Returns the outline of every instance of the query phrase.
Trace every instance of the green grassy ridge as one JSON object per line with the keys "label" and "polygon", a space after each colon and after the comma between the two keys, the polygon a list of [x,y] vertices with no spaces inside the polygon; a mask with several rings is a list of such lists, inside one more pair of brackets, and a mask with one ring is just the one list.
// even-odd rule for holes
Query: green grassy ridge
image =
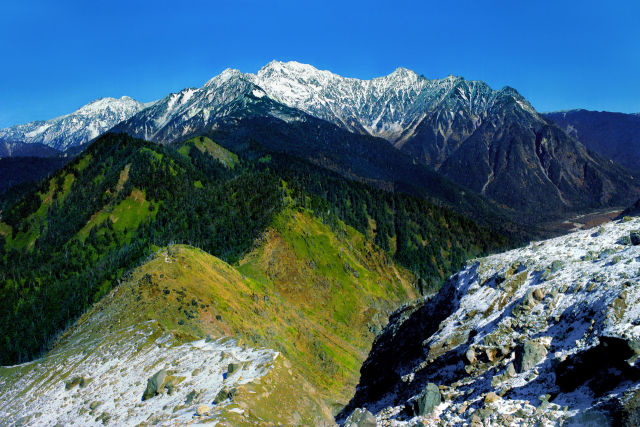
{"label": "green grassy ridge", "polygon": [[[185,340],[208,336],[214,337],[233,336],[250,347],[263,346],[280,351],[291,364],[293,370],[313,386],[314,393],[336,409],[344,405],[353,393],[359,376],[359,369],[373,341],[375,328],[380,328],[393,308],[416,297],[411,273],[390,263],[387,256],[353,228],[340,223],[341,233],[337,233],[304,209],[287,208],[277,215],[255,247],[237,263],[229,264],[199,249],[183,245],[172,245],[160,250],[126,276],[121,284],[86,313],[57,340],[56,352],[81,338],[86,341],[97,339],[114,324],[121,328],[134,327],[151,319],[157,320],[164,330]],[[79,337],[79,333],[86,334],[89,330],[92,335]],[[99,313],[98,324],[92,318]]]}
{"label": "green grassy ridge", "polygon": [[512,245],[513,241],[448,209],[406,194],[383,191],[359,182],[351,181],[313,165],[288,156],[271,153],[266,162],[258,162],[261,166],[276,173],[289,184],[292,203],[312,209],[325,223],[332,224],[338,219],[353,227],[390,254],[395,261],[409,269],[429,288],[436,289],[446,277],[458,270],[467,259],[503,250]]}

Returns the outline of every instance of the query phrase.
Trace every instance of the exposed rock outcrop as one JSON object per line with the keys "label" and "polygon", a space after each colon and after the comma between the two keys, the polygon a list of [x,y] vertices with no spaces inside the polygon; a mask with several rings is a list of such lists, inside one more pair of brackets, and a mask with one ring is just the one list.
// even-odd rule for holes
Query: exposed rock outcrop
{"label": "exposed rock outcrop", "polygon": [[[338,422],[355,407],[365,408],[375,414],[379,423],[422,425],[509,425],[513,424],[570,425],[598,424],[637,425],[640,414],[640,247],[631,244],[630,233],[640,228],[640,217],[606,224],[597,231],[586,230],[543,242],[532,243],[523,248],[469,262],[466,268],[450,278],[437,295],[403,308],[392,315],[389,324],[378,337],[362,370],[361,380],[353,400],[338,417]],[[416,405],[438,383],[443,400],[430,411]]]}

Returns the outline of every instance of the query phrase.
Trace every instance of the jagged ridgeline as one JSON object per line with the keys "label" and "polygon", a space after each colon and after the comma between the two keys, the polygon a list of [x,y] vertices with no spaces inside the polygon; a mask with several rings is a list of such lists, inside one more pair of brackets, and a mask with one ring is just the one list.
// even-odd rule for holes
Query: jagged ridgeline
{"label": "jagged ridgeline", "polygon": [[8,364],[31,359],[50,346],[52,339],[75,319],[114,287],[124,275],[161,247],[174,242],[191,244],[233,265],[242,259],[285,211],[300,210],[320,220],[337,233],[344,233],[345,227],[352,226],[377,243],[398,261],[416,273],[423,286],[435,286],[465,259],[505,245],[505,240],[458,215],[410,197],[384,193],[311,167],[303,162],[287,161],[285,156],[263,157],[255,160],[243,159],[203,137],[166,147],[121,135],[107,134],[94,142],[84,153],[3,212],[0,228],[0,296],[3,302],[0,312],[0,327],[3,331],[0,363]]}

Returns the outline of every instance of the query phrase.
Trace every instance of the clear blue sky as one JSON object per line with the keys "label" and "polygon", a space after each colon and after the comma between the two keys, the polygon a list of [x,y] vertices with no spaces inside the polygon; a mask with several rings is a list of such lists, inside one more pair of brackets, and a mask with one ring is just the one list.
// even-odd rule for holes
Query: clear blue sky
{"label": "clear blue sky", "polygon": [[145,102],[189,86],[199,86],[228,66],[252,73],[272,59],[295,60],[347,76],[365,78],[387,74],[401,65],[433,79],[453,74],[486,81],[495,89],[509,84],[519,90],[539,111],[578,108],[631,112],[640,112],[640,1],[517,1],[369,1],[192,1],[32,1],[1,1],[0,15],[0,127],[65,114],[98,97],[128,95]]}

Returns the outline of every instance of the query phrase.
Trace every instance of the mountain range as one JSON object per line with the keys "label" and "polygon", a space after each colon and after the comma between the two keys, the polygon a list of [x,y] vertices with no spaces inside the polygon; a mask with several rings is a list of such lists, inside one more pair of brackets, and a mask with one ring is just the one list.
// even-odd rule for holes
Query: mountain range
{"label": "mountain range", "polygon": [[0,241],[0,365],[0,405],[0,423],[32,426],[70,424],[93,425],[340,425],[361,427],[379,425],[638,425],[640,418],[640,337],[639,326],[640,224],[638,202],[607,225],[535,242],[560,222],[571,227],[618,215],[617,206],[630,204],[640,196],[635,173],[582,142],[591,128],[556,124],[509,86],[495,91],[485,83],[456,77],[430,79],[403,68],[371,81],[347,78],[300,63],[273,61],[254,74],[228,69],[198,88],[188,88],[146,105],[128,98],[98,100],[67,116],[0,130]]}
{"label": "mountain range", "polygon": [[[516,212],[548,217],[602,207],[627,205],[640,195],[640,188],[631,173],[584,145],[541,115],[513,88],[492,89],[485,83],[452,76],[441,79],[428,79],[402,67],[387,76],[366,80],[347,78],[300,63],[272,61],[254,74],[227,69],[198,88],[188,88],[146,105],[127,98],[96,101],[67,116],[49,121],[17,126],[0,131],[0,141],[42,142],[60,149],[86,142],[107,129],[164,144],[203,134],[214,135],[225,145],[224,135],[232,135],[237,145],[245,134],[244,147],[249,143],[266,145],[272,150],[290,153],[338,171],[348,177],[394,186],[399,181],[406,187],[407,175],[414,175],[424,165],[466,189],[484,196]],[[412,185],[424,193],[432,193],[434,181],[417,178]],[[285,141],[276,141],[272,134],[289,134]]]}

